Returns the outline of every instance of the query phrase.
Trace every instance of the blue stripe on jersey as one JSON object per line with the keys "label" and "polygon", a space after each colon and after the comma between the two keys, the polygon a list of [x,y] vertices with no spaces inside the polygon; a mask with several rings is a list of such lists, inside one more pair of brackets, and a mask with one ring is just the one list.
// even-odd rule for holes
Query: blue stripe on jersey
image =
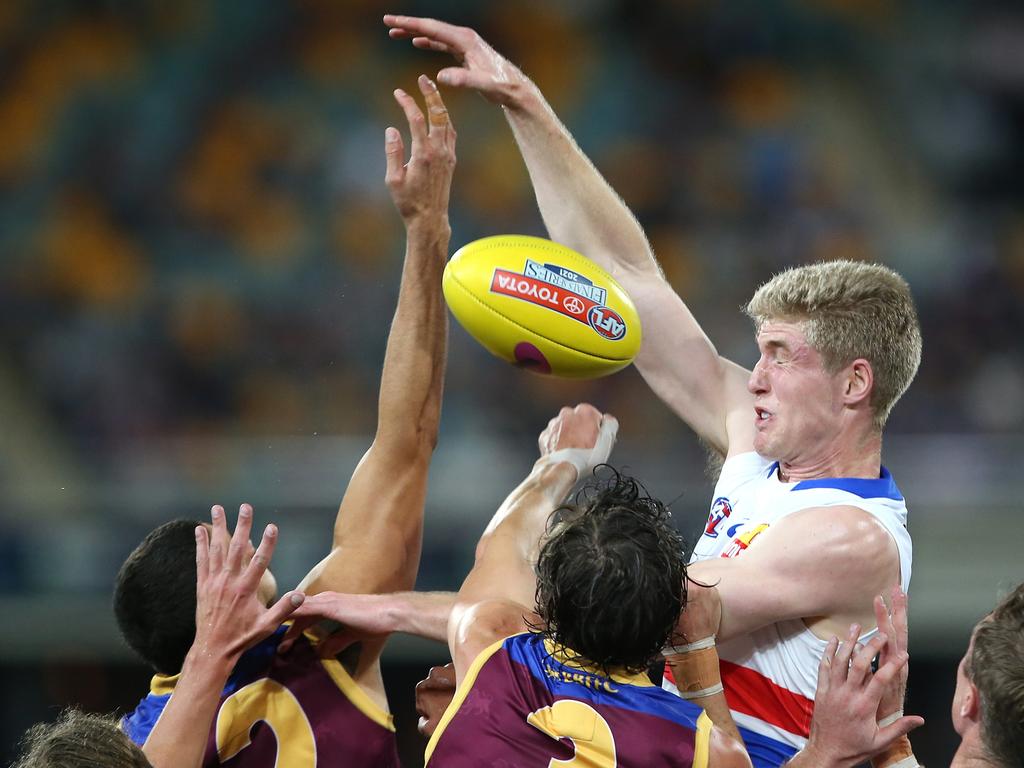
{"label": "blue stripe on jersey", "polygon": [[795,491],[818,488],[832,488],[848,492],[861,498],[886,498],[901,502],[904,498],[895,483],[889,471],[883,465],[879,479],[851,478],[827,478],[801,481],[791,490]]}
{"label": "blue stripe on jersey", "polygon": [[[288,629],[288,625],[282,625],[274,634],[247,651],[242,655],[231,673],[223,690],[223,696],[228,696],[261,676],[268,667],[282,638]],[[156,694],[151,692],[140,703],[136,710],[122,718],[121,727],[133,742],[141,746],[145,742],[172,694]]]}
{"label": "blue stripe on jersey", "polygon": [[282,625],[270,636],[245,652],[236,664],[225,685],[223,695],[227,696],[262,676],[277,652],[277,648],[290,625]]}
{"label": "blue stripe on jersey", "polygon": [[[798,750],[787,744],[757,733],[743,727],[738,727],[753,764],[754,768],[778,768],[794,757]],[[686,714],[686,723],[692,723],[692,727],[696,728],[696,722],[703,711],[701,707],[689,701],[679,699]]]}
{"label": "blue stripe on jersey", "polygon": [[[879,479],[859,478],[825,478],[800,481],[790,491],[795,491],[820,488],[831,488],[841,490],[863,498],[886,498],[901,502],[904,498],[896,485],[888,469],[882,466]],[[768,469],[765,477],[769,478],[776,473],[780,465],[776,460]]]}
{"label": "blue stripe on jersey", "polygon": [[[526,667],[532,676],[545,684],[553,695],[591,701],[653,716],[695,728],[680,709],[679,704],[682,699],[653,685],[644,674],[643,679],[648,681],[648,685],[634,685],[620,682],[564,664],[548,654],[541,634],[525,633],[508,638],[503,644],[503,648],[512,660]],[[592,688],[585,682],[571,682],[549,673],[545,666],[575,676],[580,675],[584,681],[590,681]],[[614,693],[603,689],[606,684],[612,686]]]}
{"label": "blue stripe on jersey", "polygon": [[170,698],[171,694],[156,695],[151,693],[144,698],[133,712],[124,716],[121,721],[121,727],[131,741],[140,746],[144,744],[159,717]]}

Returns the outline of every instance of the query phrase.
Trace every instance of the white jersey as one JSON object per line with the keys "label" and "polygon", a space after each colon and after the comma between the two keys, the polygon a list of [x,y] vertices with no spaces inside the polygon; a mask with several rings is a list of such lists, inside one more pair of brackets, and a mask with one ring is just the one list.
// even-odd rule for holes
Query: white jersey
{"label": "white jersey", "polygon": [[[879,479],[828,478],[785,483],[778,478],[778,464],[753,453],[745,453],[726,460],[716,486],[708,521],[692,555],[691,563],[711,558],[740,556],[758,535],[785,516],[810,507],[853,506],[872,514],[892,536],[898,549],[902,590],[909,589],[912,549],[905,502],[888,471],[883,466]],[[769,740],[797,751],[806,741],[809,732],[819,662],[827,644],[810,631],[801,619],[782,621],[718,645],[724,687],[731,710],[745,737],[756,734],[754,741]],[[665,679],[664,688],[677,692],[671,679]]]}

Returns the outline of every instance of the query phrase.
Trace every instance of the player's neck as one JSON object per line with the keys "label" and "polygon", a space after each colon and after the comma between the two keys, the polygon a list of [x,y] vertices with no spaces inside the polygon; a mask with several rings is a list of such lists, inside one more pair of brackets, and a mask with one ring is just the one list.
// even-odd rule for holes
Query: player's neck
{"label": "player's neck", "polygon": [[972,729],[972,731],[965,733],[962,741],[950,764],[950,768],[1002,768],[1001,764],[990,757],[981,742],[978,729]]}
{"label": "player's neck", "polygon": [[881,462],[881,436],[875,432],[858,438],[846,435],[838,437],[830,444],[825,446],[819,451],[804,457],[796,457],[791,461],[779,460],[779,478],[785,482],[841,477],[846,478],[865,478],[874,479],[879,477]]}

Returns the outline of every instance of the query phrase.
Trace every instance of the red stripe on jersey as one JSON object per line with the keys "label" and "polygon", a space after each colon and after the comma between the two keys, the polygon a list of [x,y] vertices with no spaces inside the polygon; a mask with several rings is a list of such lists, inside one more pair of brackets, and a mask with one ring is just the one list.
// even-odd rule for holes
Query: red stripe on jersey
{"label": "red stripe on jersey", "polygon": [[[721,659],[720,665],[723,684],[730,709],[735,712],[751,716],[789,732],[807,738],[815,704],[812,700],[778,685],[767,677],[755,671]],[[675,684],[671,670],[666,663],[665,678]]]}

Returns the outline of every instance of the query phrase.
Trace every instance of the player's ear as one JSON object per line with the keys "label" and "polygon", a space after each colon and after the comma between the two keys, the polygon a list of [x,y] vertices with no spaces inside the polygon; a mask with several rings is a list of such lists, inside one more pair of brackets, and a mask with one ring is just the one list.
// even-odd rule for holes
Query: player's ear
{"label": "player's ear", "polygon": [[858,358],[848,365],[843,371],[843,399],[845,404],[851,406],[869,400],[873,389],[873,372],[870,362],[862,358]]}
{"label": "player's ear", "polygon": [[968,680],[967,683],[967,690],[961,703],[960,712],[960,716],[968,720],[976,722],[980,721],[980,696],[978,690],[974,684]]}

